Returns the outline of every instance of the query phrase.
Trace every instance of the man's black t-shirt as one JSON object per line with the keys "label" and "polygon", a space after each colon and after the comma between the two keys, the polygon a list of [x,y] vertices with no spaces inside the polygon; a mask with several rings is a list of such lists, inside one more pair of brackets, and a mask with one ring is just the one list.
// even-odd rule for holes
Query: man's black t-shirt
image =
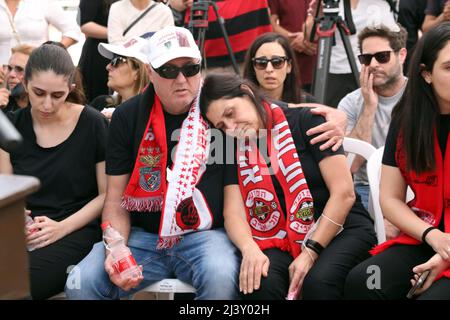
{"label": "man's black t-shirt", "polygon": [[[130,99],[118,107],[113,114],[111,122],[107,147],[106,164],[106,173],[109,175],[118,175],[131,174],[133,170],[138,149],[141,141],[149,118],[150,112],[154,99],[154,88],[151,86],[142,94]],[[197,186],[202,193],[212,214],[213,223],[212,228],[223,227],[223,189],[225,185],[229,184],[227,178],[230,175],[226,173],[231,167],[236,168],[232,165],[228,166],[221,163],[208,164],[206,170]],[[172,162],[171,155],[179,139],[171,139],[174,131],[180,128],[187,114],[174,115],[164,112],[168,150],[168,156],[167,167],[172,166]],[[160,224],[161,213],[141,212],[132,211],[131,214],[131,220],[132,226],[137,226],[142,228],[151,233],[158,233]],[[213,158],[218,155],[212,154]]]}
{"label": "man's black t-shirt", "polygon": [[[398,165],[395,156],[397,145],[397,139],[399,132],[399,127],[392,122],[391,123],[386,140],[386,142],[382,162],[385,166],[386,165],[394,167],[398,167]],[[437,133],[439,144],[440,149],[444,158],[446,151],[447,142],[450,131],[450,115],[439,115],[439,122],[437,126]],[[445,230],[444,223],[444,219],[441,219],[439,226],[439,229],[443,231]],[[444,205],[443,210],[446,209]]]}
{"label": "man's black t-shirt", "polygon": [[105,151],[108,123],[105,117],[91,107],[84,107],[75,128],[71,134],[65,141],[54,147],[44,148],[37,144],[31,116],[31,108],[28,107],[9,114],[10,119],[23,137],[23,144],[16,150],[10,153],[10,158],[14,174],[33,176],[39,178],[41,185],[40,189],[27,197],[27,208],[32,211],[32,216],[44,215],[56,221],[61,221],[77,211],[98,195],[98,189],[96,177],[96,164],[105,160]]}
{"label": "man's black t-shirt", "polygon": [[[310,108],[304,107],[299,108],[282,108],[284,112],[290,128],[291,132],[307,183],[313,198],[314,204],[315,214],[314,218],[317,220],[323,211],[330,196],[330,193],[322,176],[319,165],[320,161],[329,156],[335,155],[344,154],[342,146],[335,152],[330,149],[322,151],[319,148],[321,144],[312,145],[310,141],[317,135],[307,136],[306,133],[309,129],[324,123],[324,118],[320,116],[312,114]],[[368,212],[363,208],[358,195],[355,203],[349,213],[357,213],[361,216],[365,216],[363,220],[359,219],[357,223],[353,218],[355,216],[349,214],[346,221],[346,225],[359,223],[366,218],[370,219]],[[273,184],[282,208],[286,213],[286,208],[283,189],[274,175],[271,175]],[[234,181],[234,184],[238,184],[238,177],[236,171],[230,181]]]}

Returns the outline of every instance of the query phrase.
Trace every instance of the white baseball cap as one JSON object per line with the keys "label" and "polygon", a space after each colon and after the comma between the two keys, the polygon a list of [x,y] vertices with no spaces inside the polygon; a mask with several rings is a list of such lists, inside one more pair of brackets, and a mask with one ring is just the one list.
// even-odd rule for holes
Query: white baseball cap
{"label": "white baseball cap", "polygon": [[147,40],[137,36],[136,36],[129,39],[123,43],[118,45],[109,44],[105,43],[99,43],[98,48],[99,53],[103,56],[108,59],[112,59],[116,55],[134,58],[146,64],[149,64],[147,57],[142,50],[147,44]]}
{"label": "white baseball cap", "polygon": [[197,45],[190,31],[182,27],[168,26],[156,32],[149,40],[148,46],[144,49],[147,54],[148,60],[152,67],[156,69],[173,59],[184,57],[201,60],[201,55]]}

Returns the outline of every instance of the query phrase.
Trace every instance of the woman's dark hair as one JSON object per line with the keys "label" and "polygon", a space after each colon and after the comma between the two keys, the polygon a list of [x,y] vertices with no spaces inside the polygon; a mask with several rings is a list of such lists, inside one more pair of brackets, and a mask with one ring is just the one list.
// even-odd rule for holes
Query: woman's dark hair
{"label": "woman's dark hair", "polygon": [[262,102],[266,99],[261,90],[256,87],[254,83],[233,73],[212,73],[207,75],[203,84],[199,100],[201,113],[204,119],[207,119],[206,114],[210,104],[214,101],[224,98],[225,99],[232,99],[232,98],[248,96],[252,101],[255,104],[257,112],[265,126],[266,124],[266,112],[262,104]]}
{"label": "woman's dark hair", "polygon": [[282,46],[288,59],[291,64],[291,72],[286,77],[283,88],[282,97],[282,101],[292,103],[300,103],[301,101],[300,79],[298,73],[297,63],[295,57],[294,52],[287,39],[282,35],[275,33],[265,33],[256,38],[247,51],[246,57],[245,59],[243,77],[250,80],[259,86],[256,76],[256,73],[254,69],[252,60],[255,56],[257,51],[263,44],[268,43],[276,42]]}
{"label": "woman's dark hair", "polygon": [[426,82],[423,76],[424,72],[432,72],[434,65],[441,50],[449,43],[450,37],[450,22],[440,24],[426,33],[419,41],[412,56],[408,73],[408,82],[404,93],[401,99],[392,111],[392,122],[400,128],[399,133],[403,135],[403,143],[405,148],[407,163],[407,169],[412,170],[419,174],[435,169],[436,161],[434,154],[434,130],[438,122],[438,118],[440,114],[439,105],[433,91],[432,85]]}
{"label": "woman's dark hair", "polygon": [[86,99],[82,83],[82,78],[80,72],[74,65],[72,59],[62,43],[51,41],[47,41],[39,47],[34,50],[31,54],[25,69],[25,81],[28,82],[34,73],[44,71],[52,71],[58,75],[62,75],[68,78],[69,87],[70,86],[75,83],[75,88],[71,90],[66,100],[67,101],[73,103],[82,104],[82,105],[86,103]]}

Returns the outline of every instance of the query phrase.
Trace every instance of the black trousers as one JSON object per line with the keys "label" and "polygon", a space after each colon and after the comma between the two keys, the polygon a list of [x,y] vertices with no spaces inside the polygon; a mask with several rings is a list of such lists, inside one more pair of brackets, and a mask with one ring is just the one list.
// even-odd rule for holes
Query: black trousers
{"label": "black trousers", "polygon": [[[332,241],[322,253],[305,278],[302,290],[302,299],[307,300],[339,299],[343,298],[345,280],[351,269],[370,256],[368,252],[376,243],[376,238],[373,228],[373,223],[368,217],[357,214],[349,214],[343,231],[337,236]],[[287,296],[287,292],[289,287],[289,275],[288,268],[293,259],[289,254],[278,249],[268,249],[263,252],[269,257],[270,265],[267,278],[262,278],[260,289],[255,291],[249,295],[243,295],[243,299],[259,299],[263,300],[278,299],[283,299]]]}
{"label": "black trousers", "polygon": [[[383,252],[363,262],[354,268],[350,273],[347,279],[345,287],[345,298],[357,300],[391,300],[406,299],[406,296],[411,287],[410,279],[414,276],[412,269],[418,265],[424,263],[432,257],[435,253],[432,248],[425,244],[416,246],[404,245],[396,245],[389,248]],[[446,278],[441,278],[422,294],[417,298],[420,300],[435,300],[450,299],[450,279]],[[369,279],[373,274],[373,265],[380,271],[379,286],[374,287],[373,282]],[[372,282],[372,285],[367,285]]]}
{"label": "black trousers", "polygon": [[67,268],[78,264],[90,251],[94,243],[100,241],[101,237],[100,227],[91,225],[76,231],[56,242],[46,247],[29,252],[30,275],[31,295],[33,299],[47,299],[63,291],[65,286],[67,275]]}
{"label": "black trousers", "polygon": [[261,283],[259,289],[250,294],[241,294],[243,300],[282,300],[286,298],[289,287],[289,277],[288,268],[293,260],[292,256],[288,253],[275,248],[267,249],[262,252],[269,258],[270,264],[267,277],[261,277]]}

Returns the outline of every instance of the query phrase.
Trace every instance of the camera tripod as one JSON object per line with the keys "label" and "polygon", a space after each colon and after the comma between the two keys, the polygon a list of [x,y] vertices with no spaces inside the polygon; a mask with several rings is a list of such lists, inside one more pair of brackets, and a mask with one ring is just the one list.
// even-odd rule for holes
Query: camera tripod
{"label": "camera tripod", "polygon": [[218,8],[216,3],[212,1],[206,1],[201,0],[193,2],[191,9],[191,13],[188,28],[195,37],[197,37],[197,43],[201,53],[204,58],[203,62],[205,69],[207,68],[205,54],[204,50],[205,40],[205,34],[208,27],[208,16],[209,6],[212,6],[216,15],[227,49],[234,70],[236,74],[239,74],[239,70],[229,39],[225,26],[225,22],[224,18],[219,15]]}
{"label": "camera tripod", "polygon": [[323,9],[324,17],[318,18],[321,1],[318,1],[317,11],[314,24],[312,30],[310,40],[313,42],[316,32],[319,38],[316,69],[314,77],[312,92],[318,103],[325,104],[327,90],[331,51],[335,41],[334,34],[336,29],[338,29],[343,42],[347,57],[357,86],[359,86],[359,73],[348,36],[356,33],[351,16],[350,0],[344,0],[345,15],[346,19],[342,19],[339,15],[339,0],[324,0]]}

